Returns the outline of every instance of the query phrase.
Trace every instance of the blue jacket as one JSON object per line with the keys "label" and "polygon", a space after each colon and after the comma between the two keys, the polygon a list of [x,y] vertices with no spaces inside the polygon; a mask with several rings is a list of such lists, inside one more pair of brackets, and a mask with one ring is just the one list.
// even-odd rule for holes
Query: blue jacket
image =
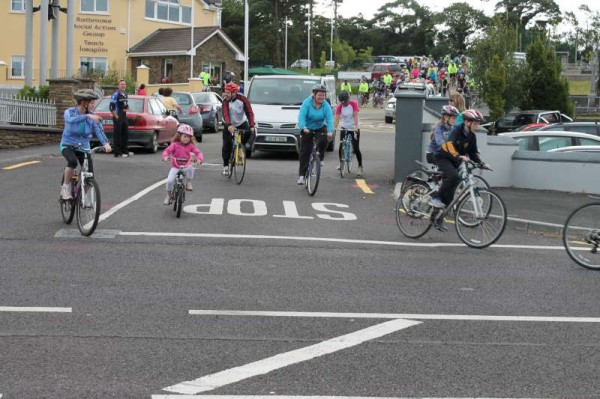
{"label": "blue jacket", "polygon": [[124,113],[128,107],[127,100],[128,96],[127,92],[122,92],[118,90],[111,95],[111,100],[109,106],[110,112],[114,111],[118,114],[120,113]]}
{"label": "blue jacket", "polygon": [[450,130],[447,125],[440,123],[434,128],[433,136],[431,140],[428,148],[428,152],[430,152],[436,155],[440,155],[442,152],[442,146],[448,139],[449,134]]}
{"label": "blue jacket", "polygon": [[65,124],[60,145],[61,147],[81,144],[84,149],[90,149],[90,141],[93,133],[103,145],[109,142],[100,123],[95,123],[85,114],[79,114],[76,107],[68,108],[64,113],[64,120]]}
{"label": "blue jacket", "polygon": [[333,115],[331,107],[327,101],[323,101],[320,109],[316,109],[313,104],[313,97],[311,96],[303,101],[298,117],[298,126],[300,130],[306,128],[315,131],[320,129],[326,125],[328,132],[333,132],[334,129],[333,124]]}

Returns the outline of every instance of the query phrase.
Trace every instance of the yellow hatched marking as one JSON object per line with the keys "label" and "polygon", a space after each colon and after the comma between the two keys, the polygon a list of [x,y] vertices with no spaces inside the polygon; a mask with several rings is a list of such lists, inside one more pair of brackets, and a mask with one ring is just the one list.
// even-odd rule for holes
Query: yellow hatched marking
{"label": "yellow hatched marking", "polygon": [[12,170],[21,167],[36,164],[41,163],[41,161],[28,161],[30,162],[25,162],[13,165],[3,168],[3,170]]}
{"label": "yellow hatched marking", "polygon": [[366,183],[367,182],[363,179],[356,179],[356,182],[359,188],[361,188],[362,191],[367,194],[374,194],[374,193]]}

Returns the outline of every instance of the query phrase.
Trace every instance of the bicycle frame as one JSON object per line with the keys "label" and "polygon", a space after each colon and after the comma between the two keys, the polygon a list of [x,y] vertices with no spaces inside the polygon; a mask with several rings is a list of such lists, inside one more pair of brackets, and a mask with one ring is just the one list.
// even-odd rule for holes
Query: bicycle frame
{"label": "bicycle frame", "polygon": [[354,136],[354,131],[350,130],[345,130],[344,128],[345,136],[344,143],[345,143],[343,156],[345,161],[348,162],[350,161],[353,149],[353,142],[352,140]]}

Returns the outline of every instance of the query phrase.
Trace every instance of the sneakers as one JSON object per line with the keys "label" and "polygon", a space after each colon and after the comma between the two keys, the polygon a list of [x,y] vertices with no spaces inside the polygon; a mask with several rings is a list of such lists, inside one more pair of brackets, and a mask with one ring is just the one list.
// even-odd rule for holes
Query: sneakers
{"label": "sneakers", "polygon": [[229,167],[227,166],[226,165],[223,169],[222,174],[223,176],[227,176],[229,173]]}
{"label": "sneakers", "polygon": [[70,187],[67,185],[68,186],[63,185],[61,188],[60,193],[60,198],[63,200],[71,200],[72,198]]}
{"label": "sneakers", "polygon": [[434,220],[432,224],[434,228],[441,232],[447,232],[448,230],[448,229],[444,222],[443,218],[439,218],[439,219]]}
{"label": "sneakers", "polygon": [[191,182],[186,182],[186,191],[193,191],[193,187]]}
{"label": "sneakers", "polygon": [[320,161],[320,165],[322,169],[323,168],[325,164],[324,165],[324,161]]}
{"label": "sneakers", "polygon": [[363,167],[361,166],[360,165],[357,172],[357,176],[362,176],[364,171],[363,172]]}
{"label": "sneakers", "polygon": [[339,164],[338,165],[336,169],[337,170],[341,170],[341,163]]}
{"label": "sneakers", "polygon": [[440,198],[436,197],[429,201],[429,205],[433,206],[433,207],[442,209],[445,208],[445,204],[442,202]]}
{"label": "sneakers", "polygon": [[305,177],[303,176],[299,176],[297,183],[298,185],[302,185],[305,184]]}
{"label": "sneakers", "polygon": [[171,194],[169,193],[168,192],[163,202],[164,205],[170,205],[171,201]]}

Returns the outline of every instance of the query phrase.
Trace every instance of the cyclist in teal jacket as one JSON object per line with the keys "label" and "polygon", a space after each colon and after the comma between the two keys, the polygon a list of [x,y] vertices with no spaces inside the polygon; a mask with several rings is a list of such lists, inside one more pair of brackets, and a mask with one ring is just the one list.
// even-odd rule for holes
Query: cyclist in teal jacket
{"label": "cyclist in teal jacket", "polygon": [[[107,153],[112,151],[111,147],[100,123],[102,118],[88,110],[91,101],[98,99],[98,95],[91,89],[85,89],[76,91],[73,95],[77,103],[76,107],[68,108],[64,113],[64,128],[60,145],[61,152],[67,163],[63,176],[63,183],[60,194],[62,200],[68,200],[72,198],[70,183],[78,162],[83,165],[84,154],[81,150],[89,150],[90,148],[90,141],[93,134],[97,137]],[[89,163],[89,170],[93,172],[93,166],[90,158]],[[80,150],[74,147],[79,146]]]}
{"label": "cyclist in teal jacket", "polygon": [[301,130],[300,141],[299,170],[299,177],[297,182],[299,185],[304,184],[304,178],[308,165],[313,144],[313,138],[316,133],[327,133],[327,137],[321,135],[318,142],[318,146],[320,155],[321,166],[323,166],[324,155],[328,140],[333,138],[333,113],[329,102],[324,99],[327,92],[326,86],[322,84],[316,84],[312,90],[312,96],[308,97],[303,103],[300,109],[298,117],[298,126]]}

